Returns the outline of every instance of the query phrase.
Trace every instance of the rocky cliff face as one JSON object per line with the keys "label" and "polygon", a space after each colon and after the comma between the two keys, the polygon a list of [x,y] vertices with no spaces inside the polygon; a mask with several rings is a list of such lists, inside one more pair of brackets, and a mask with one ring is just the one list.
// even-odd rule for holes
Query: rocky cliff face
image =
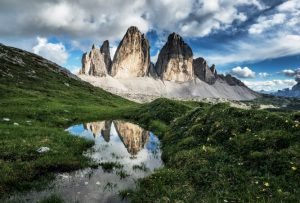
{"label": "rocky cliff face", "polygon": [[193,60],[193,67],[195,76],[199,78],[200,80],[204,81],[209,84],[214,84],[217,79],[217,73],[215,68],[214,65],[210,68],[207,63],[205,59],[201,57],[197,58],[198,59]]}
{"label": "rocky cliff face", "polygon": [[239,86],[246,87],[246,86],[243,82],[238,79],[234,77],[229,74],[225,75],[218,75],[218,79],[225,81],[225,82],[231,86]]}
{"label": "rocky cliff face", "polygon": [[112,67],[111,74],[114,77],[119,78],[142,77],[147,75],[150,64],[150,48],[148,40],[145,37],[136,27],[130,27],[127,31],[118,48],[115,54]]}
{"label": "rocky cliff face", "polygon": [[155,68],[155,66],[151,61],[149,69],[147,76],[157,79],[155,78],[158,78],[158,75]]}
{"label": "rocky cliff face", "polygon": [[149,132],[134,124],[125,122],[123,121],[114,121],[114,124],[117,132],[122,141],[130,154],[135,155],[142,149],[149,138]]}
{"label": "rocky cliff face", "polygon": [[102,48],[98,49],[93,45],[92,49],[89,53],[85,53],[82,58],[82,68],[81,73],[83,74],[97,76],[101,76],[99,77],[105,76],[109,73],[111,65],[111,60],[108,41],[105,41],[101,47]]}
{"label": "rocky cliff face", "polygon": [[183,40],[178,34],[172,33],[168,38],[167,43],[163,47],[159,54],[157,63],[155,67],[157,73],[161,79],[171,81],[182,82],[189,81],[194,79],[193,68],[193,55],[192,50]]}
{"label": "rocky cliff face", "polygon": [[[114,57],[113,61],[111,61],[108,41],[105,41],[99,50],[94,47],[90,53],[83,55],[82,62],[81,78],[95,85],[103,88],[114,93],[128,91],[125,95],[132,94],[159,94],[160,96],[173,95],[172,97],[178,97],[184,95],[204,97],[214,97],[231,98],[238,100],[255,98],[258,95],[252,91],[239,80],[229,75],[218,75],[215,65],[209,66],[207,62],[204,58],[199,58],[193,59],[193,53],[191,48],[183,40],[178,34],[174,33],[170,34],[166,43],[161,50],[155,65],[150,61],[150,48],[149,43],[145,36],[135,27],[130,27],[127,31],[119,45]],[[102,79],[89,77],[85,75],[100,76],[104,76],[108,75],[113,77],[106,77]]]}
{"label": "rocky cliff face", "polygon": [[111,71],[112,62],[110,54],[109,43],[109,42],[107,39],[106,42],[105,40],[100,48],[100,51],[103,56],[104,62],[108,73],[112,72]]}

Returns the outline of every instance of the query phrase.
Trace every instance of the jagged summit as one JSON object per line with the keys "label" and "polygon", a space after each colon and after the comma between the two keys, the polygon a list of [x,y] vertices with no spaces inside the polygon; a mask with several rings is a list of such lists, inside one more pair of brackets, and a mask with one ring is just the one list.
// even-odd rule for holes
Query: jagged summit
{"label": "jagged summit", "polygon": [[169,34],[168,40],[161,50],[159,54],[157,62],[155,68],[157,72],[161,79],[171,81],[180,82],[184,82],[189,81],[194,79],[193,66],[193,54],[192,50],[183,40],[181,36],[175,33]]}
{"label": "jagged summit", "polygon": [[92,46],[92,50],[88,53],[84,53],[82,57],[82,68],[81,73],[84,74],[96,76],[101,76],[99,77],[105,76],[110,73],[111,61],[109,48],[109,44],[108,41],[105,41],[99,50],[98,50],[94,44]]}
{"label": "jagged summit", "polygon": [[218,78],[218,76],[214,65],[211,67],[209,67],[205,59],[201,57],[198,58],[193,60],[193,65],[195,76],[199,78],[199,79],[208,83],[209,84],[214,84],[215,82]]}
{"label": "jagged summit", "polygon": [[[104,41],[100,49],[93,46],[90,52],[83,55],[81,77],[83,79],[107,89],[108,91],[123,92],[142,94],[156,95],[170,97],[214,97],[232,99],[238,100],[255,98],[257,95],[239,80],[229,75],[218,75],[217,70],[215,65],[209,66],[206,60],[201,57],[194,59],[192,49],[184,40],[180,35],[174,32],[168,36],[167,41],[159,52],[156,64],[153,64],[150,60],[150,45],[148,40],[144,34],[140,32],[136,26],[129,27],[119,45],[114,56],[113,61],[111,61],[108,40]],[[84,75],[98,76],[98,78],[93,78],[85,77]]]}
{"label": "jagged summit", "polygon": [[147,75],[150,64],[150,46],[148,41],[143,34],[139,31],[137,27],[131,26],[127,31],[125,35],[119,45],[115,54],[111,71],[111,75],[114,77],[119,78],[142,77]]}

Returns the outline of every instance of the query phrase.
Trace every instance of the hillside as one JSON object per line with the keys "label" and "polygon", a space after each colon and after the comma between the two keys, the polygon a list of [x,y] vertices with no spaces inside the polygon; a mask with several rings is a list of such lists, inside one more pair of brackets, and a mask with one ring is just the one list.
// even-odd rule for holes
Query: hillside
{"label": "hillside", "polygon": [[145,105],[137,113],[126,115],[131,119],[146,126],[150,126],[161,137],[163,153],[162,157],[165,163],[165,167],[154,174],[140,181],[136,191],[123,191],[122,195],[128,198],[133,202],[298,202],[300,197],[300,175],[299,171],[300,165],[300,113],[278,113],[265,110],[245,110],[233,108],[226,104],[212,105],[194,102],[176,102],[164,99],[160,99]]}
{"label": "hillside", "polygon": [[[136,104],[95,87],[81,80],[64,69],[53,63],[36,55],[25,51],[0,44],[0,129],[0,196],[8,192],[15,190],[26,190],[34,186],[38,187],[45,177],[50,178],[52,172],[74,170],[88,165],[88,159],[82,156],[82,152],[93,144],[80,138],[69,136],[63,129],[71,124],[81,122],[85,120],[95,120],[116,117]],[[36,150],[41,147],[50,147],[49,153],[42,154],[37,153]]]}
{"label": "hillside", "polygon": [[[292,110],[293,101],[288,100],[289,111],[252,109],[248,110],[233,108],[226,104],[211,104],[192,101],[175,101],[167,99],[159,99],[147,104],[136,104],[84,82],[61,67],[34,54],[18,49],[0,45],[0,97],[0,199],[16,191],[27,191],[33,188],[41,189],[47,186],[57,172],[70,171],[91,166],[92,162],[81,153],[92,146],[93,142],[69,135],[64,129],[69,126],[87,121],[93,121],[109,119],[124,119],[137,123],[158,135],[161,141],[162,156],[165,166],[150,176],[139,181],[136,190],[120,191],[121,196],[133,202],[272,202],[295,202],[299,201],[300,136],[300,113]],[[254,105],[267,104],[271,101],[280,106],[283,102],[281,98],[262,98],[250,102]],[[45,154],[36,152],[41,147],[47,147],[51,150]],[[61,202],[59,197],[51,196],[49,201]]]}

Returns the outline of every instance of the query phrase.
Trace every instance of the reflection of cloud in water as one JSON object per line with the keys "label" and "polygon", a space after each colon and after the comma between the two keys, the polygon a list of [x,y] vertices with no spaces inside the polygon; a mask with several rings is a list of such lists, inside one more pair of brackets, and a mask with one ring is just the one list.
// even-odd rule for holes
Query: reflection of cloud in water
{"label": "reflection of cloud in water", "polygon": [[[149,175],[154,169],[162,167],[161,154],[158,138],[152,133],[143,129],[137,125],[122,121],[102,121],[72,126],[67,129],[71,134],[89,139],[95,140],[95,146],[85,154],[99,163],[112,162],[118,163],[122,165],[123,169],[115,169],[110,173],[104,172],[100,166],[98,169],[86,169],[64,174],[57,177],[55,189],[55,193],[62,195],[67,202],[120,202],[118,191],[134,187],[138,178],[142,178]],[[46,190],[38,193],[33,193],[25,198],[33,201],[45,194],[47,195],[53,191]],[[137,165],[141,166],[143,163],[149,170],[145,171],[141,170],[134,170],[133,166]],[[121,170],[130,175],[128,178],[121,179],[117,172]],[[113,185],[112,191],[105,189],[105,185]]]}

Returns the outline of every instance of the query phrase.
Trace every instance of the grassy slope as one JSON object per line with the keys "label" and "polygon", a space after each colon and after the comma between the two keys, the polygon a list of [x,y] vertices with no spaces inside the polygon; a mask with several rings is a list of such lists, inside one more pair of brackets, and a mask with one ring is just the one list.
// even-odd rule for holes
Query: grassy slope
{"label": "grassy slope", "polygon": [[[34,55],[24,54],[18,50],[0,46],[0,54],[7,49],[9,58],[21,57],[26,65],[20,66],[0,57],[0,196],[7,192],[31,188],[35,185],[39,186],[45,178],[51,176],[52,172],[72,170],[88,165],[88,160],[82,156],[82,151],[88,148],[92,143],[68,135],[63,129],[70,125],[81,122],[108,118],[123,117],[133,120],[156,132],[162,140],[163,156],[166,166],[151,176],[140,181],[138,191],[128,193],[129,198],[134,202],[173,202],[177,201],[190,202],[200,201],[207,202],[226,201],[230,202],[259,201],[270,201],[277,202],[281,200],[293,202],[299,199],[299,170],[300,166],[299,125],[294,121],[299,120],[300,114],[295,114],[254,110],[248,111],[231,108],[225,105],[219,105],[213,106],[206,104],[194,102],[179,102],[162,99],[140,106],[96,88],[86,83],[65,77],[53,64],[42,65],[43,59]],[[42,146],[46,146],[52,148],[50,152],[43,154],[37,154],[36,149]],[[11,121],[4,121],[3,118],[9,118]]]}
{"label": "grassy slope", "polygon": [[[93,144],[82,139],[68,135],[64,128],[76,123],[87,121],[109,118],[118,117],[124,112],[135,107],[135,104],[119,97],[113,95],[98,88],[93,87],[87,83],[67,77],[65,73],[60,71],[55,64],[50,63],[35,55],[16,49],[7,47],[0,45],[0,52],[0,96],[0,197],[6,193],[15,190],[23,190],[42,185],[41,181],[51,177],[52,172],[74,170],[88,165],[88,160],[82,156],[82,152]],[[48,153],[40,154],[35,151],[41,146],[45,146],[51,149]],[[10,59],[21,58],[24,63],[17,64]],[[4,121],[3,118],[9,118],[11,121]]]}
{"label": "grassy slope", "polygon": [[[122,195],[127,196],[134,202],[278,202],[282,201],[289,202],[297,202],[300,197],[300,122],[300,113],[282,113],[257,110],[244,110],[232,108],[225,104],[220,104],[213,106],[205,104],[189,103],[180,103],[161,99],[141,109],[137,115],[126,115],[147,127],[155,119],[157,123],[163,123],[164,128],[152,128],[156,131],[158,130],[162,143],[163,156],[166,166],[149,177],[141,180],[137,191],[122,192]],[[159,109],[160,114],[155,114]]]}

